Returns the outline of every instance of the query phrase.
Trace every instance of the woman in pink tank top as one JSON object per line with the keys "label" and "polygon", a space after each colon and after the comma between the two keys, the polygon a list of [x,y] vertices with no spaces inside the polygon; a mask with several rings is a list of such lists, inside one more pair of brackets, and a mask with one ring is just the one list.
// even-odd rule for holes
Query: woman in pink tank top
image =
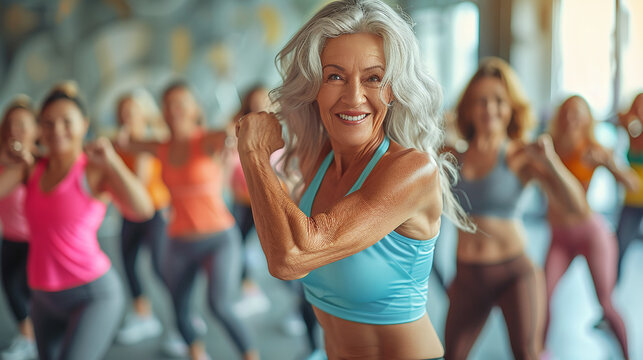
{"label": "woman in pink tank top", "polygon": [[[29,247],[29,232],[24,210],[24,203],[26,190],[24,185],[20,185],[4,198],[0,199],[0,220],[2,227],[2,236],[1,257],[0,261],[2,277],[2,286],[6,296],[9,307],[18,325],[19,334],[15,337],[8,348],[2,352],[1,358],[36,358],[36,350],[32,325],[28,313],[28,305],[31,296],[27,282],[27,258]],[[22,95],[16,97],[8,106],[5,112],[0,125],[0,174],[7,167],[16,162],[9,149],[16,142],[34,154],[37,131],[35,115],[28,97]]]}
{"label": "woman in pink tank top", "polygon": [[0,197],[6,195],[22,183],[26,184],[25,212],[31,236],[27,266],[28,280],[32,293],[31,315],[40,359],[101,359],[107,350],[117,328],[124,305],[123,291],[120,282],[107,257],[100,248],[96,234],[105,214],[108,201],[112,200],[119,209],[133,219],[146,220],[153,214],[153,207],[145,188],[127,168],[106,138],[101,138],[83,147],[83,141],[89,125],[85,108],[79,99],[75,87],[70,83],[52,89],[42,105],[39,121],[42,143],[47,152],[47,157],[36,160],[22,144],[14,141],[10,151],[21,161],[7,168],[0,176]]}
{"label": "woman in pink tank top", "polygon": [[241,234],[223,199],[222,188],[224,180],[222,164],[227,135],[225,131],[206,131],[203,127],[202,112],[193,94],[186,83],[176,82],[168,86],[163,94],[163,116],[170,130],[170,140],[162,142],[144,141],[122,138],[121,146],[123,152],[138,153],[147,152],[157,157],[162,162],[162,177],[171,195],[168,231],[170,239],[163,264],[163,276],[172,297],[177,325],[183,339],[188,344],[191,360],[207,359],[205,348],[192,319],[191,297],[194,283],[199,272],[204,271],[208,279],[208,304],[211,312],[223,325],[238,350],[246,360],[259,359],[250,339],[249,331],[233,310],[233,302],[239,292],[241,277]]}

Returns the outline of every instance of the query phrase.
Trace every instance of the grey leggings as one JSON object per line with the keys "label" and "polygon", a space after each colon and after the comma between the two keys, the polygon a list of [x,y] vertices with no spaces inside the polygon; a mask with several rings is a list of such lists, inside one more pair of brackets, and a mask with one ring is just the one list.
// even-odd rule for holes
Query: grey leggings
{"label": "grey leggings", "polygon": [[245,353],[251,348],[249,332],[246,327],[233,311],[232,306],[237,297],[240,286],[241,268],[241,240],[239,230],[236,225],[231,228],[211,235],[201,240],[174,238],[170,241],[164,265],[164,276],[172,297],[178,329],[187,344],[192,344],[198,337],[192,324],[191,297],[195,281],[199,270],[203,270],[207,277],[207,295],[208,305],[213,315],[221,322],[241,353]]}
{"label": "grey leggings", "polygon": [[84,285],[61,291],[52,292],[33,290],[31,313],[39,356],[40,360],[95,360],[102,359],[110,346],[121,319],[125,303],[123,290],[117,273],[111,268],[107,273],[96,280]]}

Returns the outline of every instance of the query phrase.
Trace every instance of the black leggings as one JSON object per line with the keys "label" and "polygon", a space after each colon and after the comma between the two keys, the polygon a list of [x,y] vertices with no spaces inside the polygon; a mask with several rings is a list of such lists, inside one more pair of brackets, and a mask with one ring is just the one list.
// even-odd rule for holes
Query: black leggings
{"label": "black leggings", "polygon": [[[241,233],[241,237],[242,249],[244,249],[247,242],[247,237],[250,232],[254,226],[254,220],[251,207],[248,205],[241,203],[235,201],[233,208],[233,215]],[[247,280],[249,276],[249,262],[245,255],[245,251],[243,251],[242,256],[242,267],[241,280]]]}
{"label": "black leggings", "polygon": [[498,305],[502,310],[508,330],[513,354],[516,359],[538,359],[541,349],[546,306],[544,282],[541,274],[524,254],[518,257],[498,264],[471,264],[458,262],[456,276],[449,289],[450,306],[447,315],[445,335],[445,358],[451,360],[464,360],[474,344],[493,306]]}
{"label": "black leggings", "polygon": [[32,318],[39,356],[40,360],[97,360],[102,359],[112,343],[113,338],[121,320],[125,303],[123,290],[116,272],[111,268],[107,273],[98,279],[84,285],[61,291],[52,292],[33,290]]}
{"label": "black leggings", "polygon": [[28,307],[30,296],[30,291],[27,281],[27,258],[29,246],[28,242],[20,242],[6,239],[2,239],[1,256],[1,260],[2,284],[7,297],[9,306],[16,321],[21,322],[27,318],[28,314]]}
{"label": "black leggings", "polygon": [[618,282],[620,280],[622,271],[622,261],[628,248],[634,240],[643,240],[643,208],[637,207],[624,206],[621,212],[617,229],[617,236],[619,248],[617,280]]}
{"label": "black leggings", "polygon": [[140,281],[136,271],[136,263],[138,252],[142,245],[147,246],[150,251],[152,267],[159,279],[162,279],[162,263],[164,256],[164,252],[167,242],[166,229],[166,222],[161,211],[156,211],[154,215],[151,219],[144,222],[133,222],[123,218],[121,233],[121,247],[123,262],[128,286],[133,299],[142,295],[142,289]]}
{"label": "black leggings", "polygon": [[251,349],[249,332],[245,325],[235,314],[232,306],[238,295],[240,279],[240,261],[241,253],[239,229],[235,226],[229,229],[213,234],[201,240],[174,238],[170,240],[164,268],[165,279],[172,297],[178,329],[187,344],[191,344],[198,338],[192,323],[191,295],[196,278],[200,270],[204,271],[208,280],[207,294],[208,304],[212,313],[223,325],[239,350],[244,353]]}

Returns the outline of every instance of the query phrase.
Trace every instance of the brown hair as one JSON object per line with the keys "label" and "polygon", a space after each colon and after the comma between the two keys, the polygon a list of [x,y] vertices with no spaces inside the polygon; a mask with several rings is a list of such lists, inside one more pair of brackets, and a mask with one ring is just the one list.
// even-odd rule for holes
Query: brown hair
{"label": "brown hair", "polygon": [[171,82],[168,86],[166,86],[162,94],[161,102],[164,102],[168,94],[172,91],[179,89],[183,89],[190,93],[199,109],[200,116],[197,119],[197,125],[201,127],[205,125],[205,119],[200,105],[191,86],[187,82],[183,80],[176,80]]}
{"label": "brown hair", "polygon": [[457,123],[458,130],[465,140],[470,141],[475,135],[475,129],[472,121],[469,115],[469,109],[471,105],[471,89],[476,82],[481,79],[490,77],[498,79],[503,83],[507,91],[511,105],[512,113],[510,122],[507,128],[507,135],[512,139],[525,139],[528,130],[534,125],[534,117],[531,111],[531,108],[518,79],[517,75],[508,63],[501,59],[496,57],[489,57],[481,60],[478,69],[467,85],[456,107]]}
{"label": "brown hair", "polygon": [[31,100],[28,96],[23,94],[19,94],[10,102],[5,111],[2,118],[2,123],[0,123],[0,142],[4,142],[8,140],[10,136],[10,122],[8,121],[10,113],[17,109],[23,109],[35,116],[35,112],[33,108]]}
{"label": "brown hair", "polygon": [[258,92],[267,89],[262,84],[256,84],[249,89],[246,94],[243,98],[241,102],[241,106],[238,113],[236,114],[235,118],[238,118],[251,112],[251,101],[254,94]]}

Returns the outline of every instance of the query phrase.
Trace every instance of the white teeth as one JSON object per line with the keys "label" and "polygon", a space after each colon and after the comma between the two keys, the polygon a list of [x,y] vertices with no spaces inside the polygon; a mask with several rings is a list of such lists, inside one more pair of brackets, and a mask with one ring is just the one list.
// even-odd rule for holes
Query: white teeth
{"label": "white teeth", "polygon": [[356,116],[351,116],[343,114],[339,114],[339,117],[344,120],[349,121],[357,121],[361,120],[367,116],[367,114],[364,114]]}

